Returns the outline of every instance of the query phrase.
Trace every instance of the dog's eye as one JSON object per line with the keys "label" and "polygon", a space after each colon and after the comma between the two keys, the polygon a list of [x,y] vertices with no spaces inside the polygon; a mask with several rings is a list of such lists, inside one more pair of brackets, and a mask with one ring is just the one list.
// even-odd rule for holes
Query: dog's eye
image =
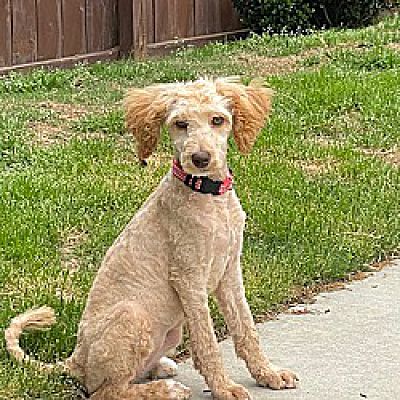
{"label": "dog's eye", "polygon": [[177,120],[175,123],[176,127],[180,129],[186,129],[188,126],[189,125],[188,122],[180,120]]}
{"label": "dog's eye", "polygon": [[216,116],[212,118],[212,125],[216,126],[220,126],[223,125],[223,124],[225,120],[223,117],[219,116]]}

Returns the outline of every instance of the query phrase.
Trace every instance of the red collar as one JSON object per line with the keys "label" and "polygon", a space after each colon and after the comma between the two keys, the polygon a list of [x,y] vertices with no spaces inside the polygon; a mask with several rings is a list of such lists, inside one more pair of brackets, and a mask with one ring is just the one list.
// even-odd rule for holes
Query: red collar
{"label": "red collar", "polygon": [[187,186],[191,188],[193,191],[205,194],[221,195],[233,189],[233,176],[230,170],[226,178],[222,181],[216,181],[212,180],[206,176],[194,176],[185,172],[180,164],[178,160],[174,160],[172,170],[174,176],[181,181]]}

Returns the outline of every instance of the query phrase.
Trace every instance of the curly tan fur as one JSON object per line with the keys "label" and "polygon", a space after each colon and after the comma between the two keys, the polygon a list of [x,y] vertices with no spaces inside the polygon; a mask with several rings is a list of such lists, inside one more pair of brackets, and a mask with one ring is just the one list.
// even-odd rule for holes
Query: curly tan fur
{"label": "curly tan fur", "polygon": [[[233,338],[238,356],[244,359],[250,372],[259,384],[277,389],[294,387],[296,378],[293,373],[273,367],[263,354],[249,307],[246,301],[240,265],[245,215],[234,190],[218,196],[193,192],[169,171],[158,187],[128,224],[105,256],[89,294],[86,306],[80,323],[74,352],[64,363],[66,369],[85,385],[93,400],[182,400],[190,398],[190,390],[174,380],[143,382],[148,376],[174,376],[177,368],[163,357],[180,342],[183,322],[188,322],[195,366],[204,377],[216,400],[243,400],[250,399],[246,389],[232,381],[226,373],[218,347],[208,306],[208,294],[214,292]],[[163,124],[167,127],[174,147],[174,156],[188,173],[218,179],[226,177],[228,170],[226,153],[228,138],[233,129],[240,151],[249,151],[270,109],[269,91],[260,87],[246,87],[228,80],[200,80],[195,82],[155,86],[143,89],[131,89],[125,101],[127,125],[136,137],[139,157],[144,158],[150,155],[156,145]],[[27,312],[13,320],[6,333],[7,349],[19,360],[30,361],[17,343],[23,328],[41,328],[54,322],[52,311],[44,308]],[[196,165],[193,155],[208,152],[209,158],[206,165]]]}
{"label": "curly tan fur", "polygon": [[263,86],[261,82],[255,80],[247,87],[233,81],[220,79],[216,81],[217,91],[225,97],[230,99],[233,107],[234,123],[233,134],[235,142],[239,149],[244,154],[249,153],[252,149],[258,134],[265,124],[267,118],[271,110],[271,99],[273,94],[272,90]]}
{"label": "curly tan fur", "polygon": [[145,89],[132,89],[126,97],[124,102],[124,106],[126,110],[126,125],[129,131],[133,134],[136,139],[138,157],[142,160],[146,159],[155,149],[159,140],[160,134],[161,126],[165,118],[167,104],[162,95],[163,91],[163,85],[150,87]]}
{"label": "curly tan fur", "polygon": [[9,326],[5,331],[6,347],[9,353],[17,360],[21,362],[29,362],[36,365],[39,368],[45,370],[50,370],[55,369],[56,365],[44,363],[30,358],[19,345],[19,338],[24,330],[40,330],[48,328],[56,322],[54,311],[48,307],[42,307],[34,310],[29,310],[22,314],[12,319]]}

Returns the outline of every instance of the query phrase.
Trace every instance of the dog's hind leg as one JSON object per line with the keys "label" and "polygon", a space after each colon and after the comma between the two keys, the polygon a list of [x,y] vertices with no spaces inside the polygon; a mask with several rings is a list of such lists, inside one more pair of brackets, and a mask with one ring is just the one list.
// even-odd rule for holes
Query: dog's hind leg
{"label": "dog's hind leg", "polygon": [[190,390],[179,383],[172,380],[156,381],[143,384],[137,384],[131,383],[145,371],[153,355],[159,351],[160,343],[155,343],[155,336],[151,322],[147,313],[135,304],[128,302],[122,302],[117,304],[106,318],[96,327],[95,340],[91,343],[85,370],[85,383],[92,400],[165,400],[169,399],[182,400],[190,398]]}
{"label": "dog's hind leg", "polygon": [[170,330],[167,334],[164,341],[162,348],[162,352],[163,356],[159,360],[155,367],[152,368],[147,375],[148,378],[154,379],[161,378],[163,379],[172,377],[178,375],[178,366],[173,360],[167,357],[174,357],[176,347],[181,343],[182,339],[182,324]]}
{"label": "dog's hind leg", "polygon": [[191,391],[182,384],[171,379],[165,379],[142,384],[133,384],[126,382],[123,384],[112,384],[106,385],[94,393],[90,398],[90,400],[188,400],[191,396]]}

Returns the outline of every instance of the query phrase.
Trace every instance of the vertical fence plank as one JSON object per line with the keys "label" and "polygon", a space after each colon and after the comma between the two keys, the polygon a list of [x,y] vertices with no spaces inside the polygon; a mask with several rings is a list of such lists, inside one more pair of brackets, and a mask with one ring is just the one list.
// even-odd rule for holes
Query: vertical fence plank
{"label": "vertical fence plank", "polygon": [[86,9],[85,0],[62,0],[62,11],[63,49],[63,56],[70,56],[79,54],[83,54],[87,52],[86,37]]}
{"label": "vertical fence plank", "polygon": [[133,46],[135,58],[141,59],[145,57],[147,53],[147,47],[149,35],[148,29],[149,27],[149,13],[152,9],[152,4],[147,0],[134,0],[133,5]]}
{"label": "vertical fence plank", "polygon": [[111,0],[110,4],[111,22],[112,26],[111,43],[111,47],[114,47],[119,45],[119,23],[118,4],[118,0]]}
{"label": "vertical fence plank", "polygon": [[195,35],[194,22],[194,0],[174,0],[174,14],[176,22],[174,36],[180,38],[184,38],[191,37]]}
{"label": "vertical fence plank", "polygon": [[11,7],[10,0],[0,0],[0,67],[5,66],[10,66],[12,62],[12,58],[11,51],[12,53],[11,44],[12,40],[11,33]]}
{"label": "vertical fence plank", "polygon": [[102,16],[103,0],[86,0],[86,17],[87,39],[87,52],[93,52],[101,50],[103,46],[102,25]]}
{"label": "vertical fence plank", "polygon": [[174,0],[155,0],[155,8],[154,12],[155,18],[155,42],[161,42],[172,38],[175,30],[174,5]]}
{"label": "vertical fence plank", "polygon": [[117,0],[103,0],[103,8],[101,12],[102,18],[102,27],[103,45],[102,50],[106,50],[112,48],[118,44],[118,15]]}
{"label": "vertical fence plank", "polygon": [[133,41],[133,4],[132,0],[118,0],[119,26],[119,39],[120,51],[122,55],[128,55],[132,49]]}
{"label": "vertical fence plank", "polygon": [[60,58],[62,55],[62,32],[61,9],[61,0],[37,0],[37,28],[38,32],[37,57],[38,61],[56,58]]}
{"label": "vertical fence plank", "polygon": [[[155,38],[155,15],[156,9],[155,4],[155,0],[133,0],[133,24],[134,36],[135,36],[134,40],[137,44],[138,37],[142,36],[142,41],[146,41],[146,43],[154,43],[156,39]],[[143,37],[145,33],[146,38]]]}
{"label": "vertical fence plank", "polygon": [[146,6],[147,8],[147,39],[148,43],[154,43],[155,41],[155,0],[146,0],[147,2]]}
{"label": "vertical fence plank", "polygon": [[236,30],[241,28],[239,16],[235,8],[234,8],[232,0],[220,0],[221,6],[221,31],[225,31],[227,32]]}
{"label": "vertical fence plank", "polygon": [[116,13],[115,0],[87,0],[87,43],[88,51],[91,52],[106,50],[112,48],[115,43],[115,36],[116,38],[115,30],[117,25],[116,22]]}
{"label": "vertical fence plank", "polygon": [[240,23],[238,15],[231,0],[195,0],[195,35],[200,35],[233,31],[236,29],[240,29]]}
{"label": "vertical fence plank", "polygon": [[154,12],[155,18],[155,41],[158,42],[180,38],[184,38],[194,36],[194,0],[155,0],[155,8]]}
{"label": "vertical fence plank", "polygon": [[221,0],[208,0],[209,5],[208,24],[208,32],[206,33],[217,33],[222,32],[221,13]]}
{"label": "vertical fence plank", "polygon": [[37,37],[36,14],[36,5],[35,0],[13,0],[12,9],[12,15],[13,19],[12,24],[12,32],[13,64],[22,64],[36,61],[37,57]]}
{"label": "vertical fence plank", "polygon": [[221,24],[221,19],[220,0],[195,0],[195,34],[196,36],[218,32],[220,32]]}

